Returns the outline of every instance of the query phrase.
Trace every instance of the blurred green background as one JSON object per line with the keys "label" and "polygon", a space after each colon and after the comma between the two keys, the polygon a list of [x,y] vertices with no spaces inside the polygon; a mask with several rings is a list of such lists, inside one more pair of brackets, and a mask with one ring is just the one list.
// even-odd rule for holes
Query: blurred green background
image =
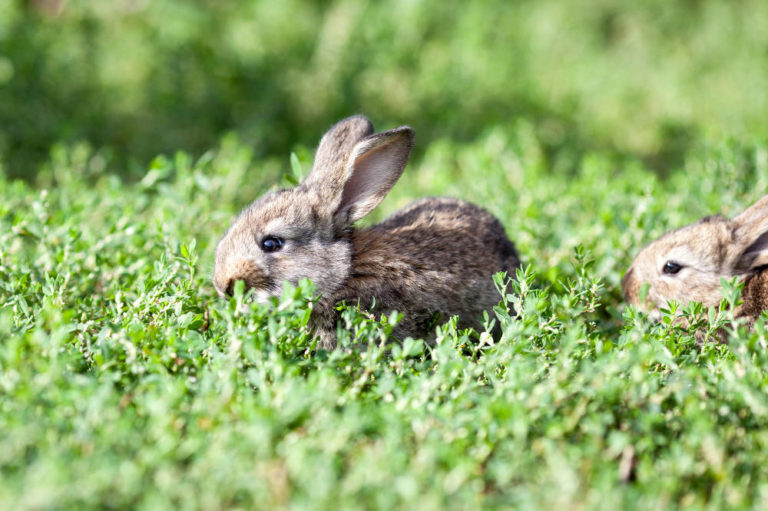
{"label": "blurred green background", "polygon": [[128,176],[141,174],[153,156],[185,149],[197,155],[216,144],[224,133],[234,132],[260,156],[285,155],[296,145],[313,146],[326,128],[340,118],[361,111],[383,129],[407,122],[417,129],[420,152],[434,139],[475,140],[492,127],[512,127],[523,121],[532,128],[550,167],[574,168],[585,153],[595,150],[643,161],[658,172],[673,169],[696,141],[728,136],[764,138],[768,131],[768,2],[757,0],[644,0],[553,0],[464,2],[456,0],[337,1],[167,0],[6,0],[0,3],[0,153],[7,176],[33,178],[56,143],[86,142],[103,153],[106,169]]}

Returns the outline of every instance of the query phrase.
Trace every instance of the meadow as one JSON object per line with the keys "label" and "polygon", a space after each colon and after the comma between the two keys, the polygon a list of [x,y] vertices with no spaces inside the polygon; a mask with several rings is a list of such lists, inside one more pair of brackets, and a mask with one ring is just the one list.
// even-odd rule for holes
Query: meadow
{"label": "meadow", "polygon": [[[768,123],[765,118],[768,42],[761,2],[642,2],[543,2],[514,3],[396,2],[391,6],[345,2],[270,3],[114,2],[16,2],[0,7],[0,425],[0,509],[766,509],[768,500],[768,330],[761,319],[752,332],[729,321],[740,287],[725,282],[721,308],[669,305],[658,324],[623,303],[619,281],[638,249],[667,230],[716,212],[733,216],[768,191]],[[307,324],[313,301],[312,283],[304,282],[268,304],[249,303],[240,289],[230,301],[217,297],[211,282],[214,245],[239,210],[272,186],[286,186],[309,170],[318,136],[339,117],[366,112],[380,131],[407,123],[417,130],[417,149],[402,178],[366,225],[425,195],[452,195],[480,204],[501,219],[525,266],[515,275],[497,279],[500,306],[489,312],[487,332],[459,331],[454,319],[438,325],[435,346],[414,338],[387,343],[397,312],[384,310],[380,320],[347,305],[338,332],[342,344],[363,344],[363,350],[314,351]],[[728,330],[728,344],[697,343],[692,332],[673,322],[681,314],[697,325]],[[490,336],[491,321],[501,325],[501,336]]]}

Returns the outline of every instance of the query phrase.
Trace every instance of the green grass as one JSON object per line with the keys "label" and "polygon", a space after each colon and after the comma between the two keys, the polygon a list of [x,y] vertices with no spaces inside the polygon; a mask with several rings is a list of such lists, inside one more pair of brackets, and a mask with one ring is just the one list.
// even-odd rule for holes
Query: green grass
{"label": "green grass", "polygon": [[[249,314],[237,313],[241,295],[229,302],[216,298],[210,280],[214,244],[238,209],[289,173],[290,159],[258,160],[231,136],[197,161],[183,154],[155,160],[141,180],[130,184],[101,171],[101,156],[82,147],[56,150],[34,184],[0,178],[0,503],[2,509],[100,508],[431,509],[512,508],[657,509],[763,509],[768,503],[768,335],[761,322],[755,332],[733,331],[729,345],[696,345],[693,335],[668,323],[652,324],[623,305],[617,284],[638,247],[667,229],[715,211],[734,213],[766,190],[768,146],[724,142],[689,153],[685,166],[662,181],[641,163],[616,165],[611,157],[594,152],[580,161],[577,173],[546,172],[542,146],[526,124],[515,123],[465,145],[442,139],[426,148],[373,217],[378,218],[425,194],[457,195],[485,206],[503,220],[527,267],[506,288],[492,317],[504,327],[500,339],[456,330],[452,322],[440,326],[436,347],[415,340],[384,348],[383,341],[395,315],[377,323],[349,308],[344,314],[341,340],[367,343],[367,350],[311,353],[307,325],[312,287],[305,283],[268,306],[252,305]],[[712,319],[717,327],[729,318],[725,310]],[[301,150],[300,166],[309,168],[308,151]]]}
{"label": "green grass", "polygon": [[[716,212],[734,215],[768,191],[768,30],[768,2],[758,1],[491,0],[476,4],[451,0],[228,2],[54,0],[0,1],[0,509],[669,509],[768,509],[768,331],[761,321],[752,332],[732,326],[729,309],[738,299],[738,286],[724,285],[724,307],[709,311],[672,304],[657,325],[623,304],[619,281],[638,249],[665,231]],[[367,113],[381,131],[407,122],[418,132],[414,158],[390,196],[363,223],[375,222],[413,200],[428,195],[453,195],[482,205],[499,217],[519,250],[525,269],[500,285],[499,307],[488,314],[504,333],[457,331],[453,320],[440,325],[435,347],[414,340],[385,345],[397,315],[385,310],[379,321],[351,308],[344,310],[338,337],[367,348],[313,353],[307,325],[314,290],[306,281],[271,304],[240,312],[244,296],[220,300],[210,281],[215,243],[241,208],[270,188],[310,169],[313,144],[334,121],[354,113]],[[729,331],[729,344],[700,344],[673,319],[685,314],[693,325]]]}

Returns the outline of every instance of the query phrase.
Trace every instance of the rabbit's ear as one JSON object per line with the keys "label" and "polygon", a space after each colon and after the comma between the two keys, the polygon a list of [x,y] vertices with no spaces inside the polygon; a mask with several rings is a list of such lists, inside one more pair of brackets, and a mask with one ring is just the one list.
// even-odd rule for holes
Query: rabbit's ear
{"label": "rabbit's ear", "polygon": [[326,181],[334,178],[341,179],[345,171],[345,166],[348,156],[356,144],[365,137],[373,133],[373,125],[364,115],[357,115],[341,120],[330,128],[322,138],[317,149],[312,171],[306,181]]}
{"label": "rabbit's ear", "polygon": [[734,224],[739,228],[753,224],[756,222],[764,221],[768,220],[768,194],[759,200],[739,215],[733,219]]}
{"label": "rabbit's ear", "polygon": [[733,220],[734,228],[734,238],[739,246],[740,253],[735,265],[736,270],[744,272],[768,264],[768,196],[765,196]]}
{"label": "rabbit's ear", "polygon": [[403,126],[398,128],[366,137],[355,146],[347,161],[346,178],[341,191],[341,198],[335,213],[337,224],[351,224],[365,216],[379,204],[394,185],[401,175],[408,161],[413,146],[414,132],[409,126]]}

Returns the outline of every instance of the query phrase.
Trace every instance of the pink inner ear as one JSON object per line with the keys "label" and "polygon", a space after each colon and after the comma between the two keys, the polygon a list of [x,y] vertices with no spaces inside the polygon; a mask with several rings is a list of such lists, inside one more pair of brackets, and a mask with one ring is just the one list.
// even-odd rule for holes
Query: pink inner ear
{"label": "pink inner ear", "polygon": [[354,222],[364,216],[377,206],[386,195],[400,176],[407,160],[409,150],[408,146],[402,147],[403,138],[399,136],[377,147],[364,152],[351,162],[351,175],[345,184],[339,210],[350,209],[350,222]]}
{"label": "pink inner ear", "polygon": [[354,203],[358,203],[358,207],[362,207],[364,203],[380,195],[382,199],[393,183],[397,176],[393,176],[393,164],[392,159],[385,146],[366,153],[358,157],[353,164],[352,174],[345,185],[342,197],[341,208],[346,207]]}

